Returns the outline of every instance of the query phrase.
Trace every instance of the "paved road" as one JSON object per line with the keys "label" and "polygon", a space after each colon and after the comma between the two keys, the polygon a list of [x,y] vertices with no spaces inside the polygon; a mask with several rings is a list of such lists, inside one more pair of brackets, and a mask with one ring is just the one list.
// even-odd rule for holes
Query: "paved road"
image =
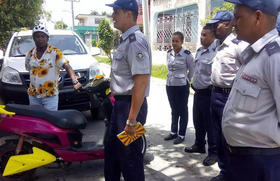
{"label": "paved road", "polygon": [[[192,111],[193,96],[189,96],[189,122],[187,131],[186,140],[181,144],[175,146],[170,142],[163,141],[163,137],[168,134],[170,127],[170,122],[171,118],[169,106],[165,90],[165,81],[153,78],[151,79],[151,91],[148,99],[149,109],[146,126],[148,146],[145,167],[146,181],[207,181],[218,173],[218,169],[217,164],[210,167],[204,167],[201,163],[203,159],[206,155],[194,154],[187,154],[182,151],[186,145],[192,145],[194,141],[194,132],[192,118]],[[70,167],[62,169],[47,168],[47,167],[37,169],[36,176],[36,181],[104,181],[103,170],[104,163],[103,160],[96,160],[80,163],[73,163]],[[84,140],[89,141],[93,140],[102,143],[102,140],[104,132],[104,122],[101,120],[92,121],[89,112],[84,112],[89,121],[87,128],[83,132],[85,135]]]}

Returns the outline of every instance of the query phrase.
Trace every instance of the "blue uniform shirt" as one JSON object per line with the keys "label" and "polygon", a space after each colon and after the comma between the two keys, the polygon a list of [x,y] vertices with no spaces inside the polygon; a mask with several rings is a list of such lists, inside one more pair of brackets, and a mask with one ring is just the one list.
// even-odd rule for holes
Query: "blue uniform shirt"
{"label": "blue uniform shirt", "polygon": [[182,86],[187,84],[187,82],[189,82],[193,75],[194,69],[194,61],[193,57],[189,51],[182,48],[179,53],[175,55],[175,54],[174,50],[169,50],[167,53],[167,64],[168,68],[167,81],[167,86]]}
{"label": "blue uniform shirt", "polygon": [[[151,51],[150,47],[144,35],[140,30],[138,25],[135,25],[122,34],[121,38],[121,42],[119,46],[113,56],[112,64],[111,69],[111,83],[110,87],[113,94],[116,95],[131,95],[134,84],[133,76],[139,74],[151,74],[151,63],[152,65]],[[145,96],[149,96],[149,83],[146,89]]]}
{"label": "blue uniform shirt", "polygon": [[211,69],[213,61],[212,60],[216,53],[216,51],[215,50],[218,44],[217,45],[217,40],[216,40],[207,48],[202,47],[198,49],[196,54],[195,61],[195,66],[192,84],[195,89],[203,89],[208,88],[211,84]]}
{"label": "blue uniform shirt", "polygon": [[224,110],[222,124],[223,133],[228,144],[232,146],[251,147],[258,147],[267,148],[280,147],[280,67],[280,38],[276,29],[274,29],[266,34],[253,44],[246,48],[242,55],[241,66],[238,72]]}

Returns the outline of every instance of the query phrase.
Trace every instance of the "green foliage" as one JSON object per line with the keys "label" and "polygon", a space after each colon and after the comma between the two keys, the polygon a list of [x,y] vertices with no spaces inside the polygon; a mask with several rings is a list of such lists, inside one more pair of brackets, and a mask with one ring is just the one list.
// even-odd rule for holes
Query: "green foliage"
{"label": "green foliage", "polygon": [[55,29],[64,29],[62,30],[67,29],[68,25],[66,24],[61,20],[62,21],[57,21],[55,24]]}
{"label": "green foliage", "polygon": [[98,27],[98,31],[99,41],[97,45],[99,47],[104,51],[111,61],[111,50],[113,47],[113,42],[114,34],[112,28],[110,26],[108,21],[104,19],[102,19]]}
{"label": "green foliage", "polygon": [[168,69],[166,65],[152,65],[152,76],[158,78],[162,79],[166,79],[167,77]]}
{"label": "green foliage", "polygon": [[20,28],[26,27],[31,28],[35,25],[35,22],[39,20],[40,16],[42,13],[42,8],[41,8],[43,0],[20,0],[22,1],[16,0],[3,0],[0,5],[0,38],[0,49],[4,49],[7,43],[9,38],[13,32],[20,30]]}
{"label": "green foliage", "polygon": [[97,45],[97,43],[95,39],[92,39],[92,47],[96,47]]}
{"label": "green foliage", "polygon": [[107,57],[98,56],[94,56],[94,58],[100,63],[110,64],[108,65],[112,64],[111,63],[110,59]]}
{"label": "green foliage", "polygon": [[201,23],[203,26],[213,18],[213,17],[218,11],[223,10],[228,10],[232,12],[233,12],[234,8],[234,4],[226,2],[225,2],[222,7],[218,7],[214,9],[212,13],[204,20],[201,21]]}
{"label": "green foliage", "polygon": [[99,15],[99,13],[95,10],[93,11],[91,11],[90,15]]}

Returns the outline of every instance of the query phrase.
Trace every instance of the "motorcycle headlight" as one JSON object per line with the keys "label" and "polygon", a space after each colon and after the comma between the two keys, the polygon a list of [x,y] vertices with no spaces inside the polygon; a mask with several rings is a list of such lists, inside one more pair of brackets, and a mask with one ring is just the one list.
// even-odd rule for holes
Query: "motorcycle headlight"
{"label": "motorcycle headlight", "polygon": [[2,82],[5,83],[19,85],[23,85],[23,84],[18,71],[10,67],[6,67],[3,71],[2,78]]}
{"label": "motorcycle headlight", "polygon": [[93,79],[98,75],[103,75],[103,72],[100,68],[100,67],[99,63],[96,63],[92,64],[89,68],[89,78],[90,80]]}

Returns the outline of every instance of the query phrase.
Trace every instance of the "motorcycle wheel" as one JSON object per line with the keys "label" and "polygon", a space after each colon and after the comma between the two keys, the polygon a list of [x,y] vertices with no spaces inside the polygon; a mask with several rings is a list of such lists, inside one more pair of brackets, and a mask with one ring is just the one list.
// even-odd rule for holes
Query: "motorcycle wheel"
{"label": "motorcycle wheel", "polygon": [[143,155],[144,156],[146,152],[147,146],[147,144],[145,135],[143,135],[141,136],[142,144],[142,151],[141,151]]}
{"label": "motorcycle wheel", "polygon": [[[33,175],[35,171],[35,169],[34,169],[20,173],[13,175],[5,177],[2,176],[3,173],[6,165],[8,161],[11,156],[15,155],[16,145],[17,145],[17,141],[5,141],[7,142],[0,146],[0,180],[3,181],[28,181],[32,180]],[[21,150],[20,154],[28,154],[32,153],[32,145],[26,142],[23,143],[22,152]]]}

